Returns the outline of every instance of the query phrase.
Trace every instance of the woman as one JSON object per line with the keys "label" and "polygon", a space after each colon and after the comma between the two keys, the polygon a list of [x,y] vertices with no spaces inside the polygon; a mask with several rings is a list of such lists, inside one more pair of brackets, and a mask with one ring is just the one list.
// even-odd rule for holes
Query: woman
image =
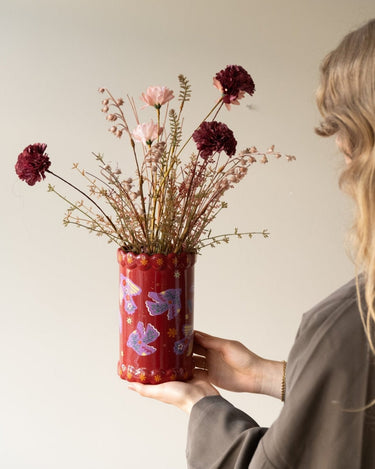
{"label": "woman", "polygon": [[[362,273],[328,297],[304,315],[295,343],[290,353],[288,363],[266,360],[256,355],[237,342],[221,339],[201,333],[195,332],[195,378],[188,383],[174,382],[154,386],[132,383],[128,386],[142,395],[176,405],[190,414],[187,449],[188,467],[192,469],[246,469],[297,468],[310,469],[375,469],[375,349],[374,345],[375,297],[375,21],[375,19],[346,36],[338,47],[324,59],[321,69],[321,85],[316,96],[323,119],[316,133],[323,136],[335,135],[337,144],[344,154],[347,164],[340,178],[340,185],[356,200],[357,214],[353,230],[352,249],[356,270]],[[215,386],[228,390],[268,394],[286,401],[278,418],[269,429],[261,427],[247,415],[221,397]]]}

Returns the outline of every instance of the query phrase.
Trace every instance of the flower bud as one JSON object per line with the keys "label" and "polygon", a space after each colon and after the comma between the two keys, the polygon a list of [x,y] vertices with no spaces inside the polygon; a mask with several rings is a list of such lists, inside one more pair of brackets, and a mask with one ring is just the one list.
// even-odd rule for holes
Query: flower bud
{"label": "flower bud", "polygon": [[98,89],[99,94],[100,93],[104,93],[105,92],[105,88],[102,88],[102,87]]}
{"label": "flower bud", "polygon": [[109,107],[108,106],[104,106],[102,109],[102,112],[106,113],[107,111],[108,113]]}

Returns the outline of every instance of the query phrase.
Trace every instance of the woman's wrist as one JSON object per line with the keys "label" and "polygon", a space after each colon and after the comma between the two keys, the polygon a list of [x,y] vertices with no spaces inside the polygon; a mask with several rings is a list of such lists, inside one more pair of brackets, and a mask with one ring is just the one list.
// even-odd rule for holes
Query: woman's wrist
{"label": "woman's wrist", "polygon": [[263,361],[260,371],[260,389],[259,393],[275,397],[279,399],[284,400],[285,396],[285,374],[286,362],[282,361],[277,361],[262,359]]}

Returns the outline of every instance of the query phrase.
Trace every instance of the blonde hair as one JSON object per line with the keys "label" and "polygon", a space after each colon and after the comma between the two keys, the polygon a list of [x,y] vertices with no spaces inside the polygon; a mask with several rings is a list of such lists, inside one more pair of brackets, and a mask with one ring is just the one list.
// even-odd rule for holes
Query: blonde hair
{"label": "blonde hair", "polygon": [[[360,28],[348,34],[334,51],[328,54],[321,66],[321,82],[317,94],[317,103],[323,119],[316,131],[320,136],[330,136],[336,134],[338,145],[351,161],[342,172],[340,178],[340,187],[352,197],[356,204],[356,215],[351,234],[351,250],[357,273],[357,285],[358,303],[371,349],[375,354],[375,341],[374,337],[375,323],[375,147],[375,18]],[[363,312],[361,293],[358,277],[360,271],[363,276],[363,284],[367,314]]]}

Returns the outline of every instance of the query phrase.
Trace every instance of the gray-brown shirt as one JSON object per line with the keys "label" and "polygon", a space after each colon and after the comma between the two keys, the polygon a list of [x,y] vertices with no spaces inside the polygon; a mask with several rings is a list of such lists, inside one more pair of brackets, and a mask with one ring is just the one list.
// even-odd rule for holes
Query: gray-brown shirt
{"label": "gray-brown shirt", "polygon": [[201,399],[192,409],[188,428],[187,459],[188,469],[375,469],[375,405],[367,410],[357,410],[375,399],[375,361],[368,345],[357,304],[355,280],[351,280],[304,315],[295,342],[288,358],[286,400],[280,415],[269,429],[260,427],[252,418],[218,395]]}

